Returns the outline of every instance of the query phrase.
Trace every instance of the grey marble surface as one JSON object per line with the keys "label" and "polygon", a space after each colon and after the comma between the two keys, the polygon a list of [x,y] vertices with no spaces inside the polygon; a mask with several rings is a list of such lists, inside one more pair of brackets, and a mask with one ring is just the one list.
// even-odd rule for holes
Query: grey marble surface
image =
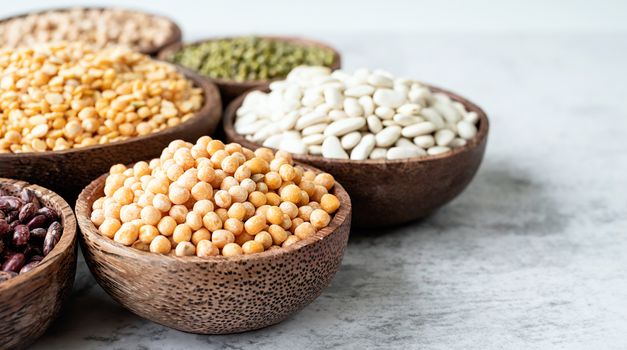
{"label": "grey marble surface", "polygon": [[346,348],[351,349],[530,349],[627,349],[627,120],[627,34],[547,34],[394,35],[359,33],[321,37],[342,49],[346,68],[381,67],[455,90],[485,108],[491,118],[492,128],[485,160],[474,181],[462,195],[428,219],[401,227],[373,232],[352,232],[350,243],[341,268],[332,284],[314,303],[282,323],[259,331],[227,336],[200,336],[175,331],[142,319],[121,308],[96,285],[81,259],[73,297],[49,331],[34,345],[33,349],[207,349],[211,348],[256,349]]}

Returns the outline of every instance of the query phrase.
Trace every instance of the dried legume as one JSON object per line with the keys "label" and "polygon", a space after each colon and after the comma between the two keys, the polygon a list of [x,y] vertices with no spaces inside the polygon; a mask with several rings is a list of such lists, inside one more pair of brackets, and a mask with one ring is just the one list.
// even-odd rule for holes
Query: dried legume
{"label": "dried legume", "polygon": [[292,68],[301,65],[310,65],[331,66],[334,61],[334,54],[332,50],[316,46],[310,46],[277,39],[270,39],[255,37],[239,37],[239,38],[215,40],[185,47],[172,56],[172,61],[210,77],[239,81],[272,79],[285,77]]}
{"label": "dried legume", "polygon": [[162,130],[189,120],[203,103],[202,90],[195,87],[170,64],[153,60],[145,55],[120,48],[97,50],[78,43],[44,44],[34,48],[0,49],[0,153],[9,153],[55,151],[113,142]]}
{"label": "dried legume", "polygon": [[53,209],[42,206],[34,192],[24,187],[18,196],[12,196],[0,190],[0,264],[1,268],[0,277],[0,282],[29,271],[38,265],[43,258],[49,254],[60,239],[63,230],[57,214]]}
{"label": "dried legume", "polygon": [[[232,256],[257,253],[286,246],[308,237],[327,226],[340,206],[339,198],[327,192],[335,186],[334,177],[326,173],[316,173],[294,165],[290,153],[262,148],[252,151],[233,143],[226,145],[209,137],[202,137],[194,144],[179,140],[171,142],[163,151],[160,158],[148,162],[139,162],[129,169],[122,165],[114,165],[105,181],[104,196],[93,203],[91,219],[101,234],[122,244],[155,253],[205,257],[217,255]],[[24,209],[27,216],[31,209]]]}
{"label": "dried legume", "polygon": [[329,68],[301,66],[291,71],[285,80],[271,83],[269,93],[256,91],[247,95],[237,112],[234,126],[237,133],[245,135],[246,139],[264,146],[301,154],[311,154],[331,158],[358,160],[373,159],[400,159],[441,154],[465,145],[476,136],[478,117],[476,112],[466,110],[463,104],[452,100],[447,94],[433,92],[426,86],[416,81],[403,78],[396,78],[389,73],[380,70],[370,71],[362,68],[351,74],[338,70],[331,72]]}
{"label": "dried legume", "polygon": [[170,21],[160,17],[134,11],[113,8],[101,9],[74,8],[66,10],[53,10],[14,18],[0,23],[0,42],[3,47],[13,48],[23,46],[30,46],[34,44],[66,40],[74,42],[79,41],[101,48],[112,45],[121,45],[139,51],[163,45],[172,33],[174,29]]}

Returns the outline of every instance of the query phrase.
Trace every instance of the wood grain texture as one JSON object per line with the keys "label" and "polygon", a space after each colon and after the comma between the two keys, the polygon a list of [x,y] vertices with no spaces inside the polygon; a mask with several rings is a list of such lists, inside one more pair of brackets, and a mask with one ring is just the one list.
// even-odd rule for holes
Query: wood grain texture
{"label": "wood grain texture", "polygon": [[[269,80],[263,80],[239,82],[227,79],[204,77],[214,83],[219,87],[223,103],[225,106],[234,99],[249,90],[254,89],[262,89],[267,88],[272,81],[282,79],[280,78]],[[295,44],[323,48],[330,50],[334,53],[334,60],[330,67],[333,70],[341,68],[341,57],[339,52],[329,45],[313,40],[303,38],[283,36],[257,36],[259,38],[284,41]],[[160,59],[170,61],[173,54],[178,51],[187,46],[197,45],[206,42],[228,39],[234,39],[234,37],[222,37],[218,38],[211,38],[197,41],[183,45],[182,43],[178,42],[163,48],[156,56]]]}
{"label": "wood grain texture", "polygon": [[328,286],[339,267],[348,241],[351,219],[351,201],[343,187],[337,183],[332,191],[340,200],[341,206],[328,226],[306,239],[279,250],[266,251],[262,253],[228,258],[220,256],[211,258],[164,256],[127,247],[100,235],[90,219],[92,203],[102,196],[106,174],[94,181],[82,191],[76,205],[77,218],[81,232],[81,246],[86,261],[92,273],[102,288],[120,304],[140,316],[163,325],[182,331],[205,334],[223,334],[241,332],[265,327],[279,322],[310,303]]}
{"label": "wood grain texture", "polygon": [[[169,18],[133,9],[122,9],[131,12],[136,12],[145,14],[154,17],[160,18],[168,22],[171,28],[171,34],[161,43],[144,48],[138,51],[151,56],[155,56],[166,47],[181,42],[182,36],[182,32],[178,24]],[[79,8],[85,10],[93,9],[96,10],[102,10],[109,9],[106,7],[84,7],[75,7],[69,8],[65,7],[55,8],[51,8],[43,10],[30,12],[0,19],[0,23],[10,20],[36,14],[42,14],[53,11],[67,11]]]}
{"label": "wood grain texture", "polygon": [[[481,108],[468,100],[452,92],[435,87],[429,86],[433,91],[445,93],[452,99],[463,104],[467,110],[477,112],[480,117],[477,136],[465,146],[444,154],[434,156],[410,158],[397,160],[366,160],[360,161],[322,158],[322,156],[293,154],[293,158],[297,161],[309,164],[330,173],[345,186],[353,202],[354,217],[353,222],[354,226],[372,228],[397,225],[425,217],[450,201],[463,191],[473,178],[483,158],[487,141],[489,126],[487,115]],[[261,147],[235,132],[233,125],[236,112],[246,95],[242,95],[233,101],[226,109],[223,121],[224,131],[229,142],[236,142],[252,149]]]}
{"label": "wood grain texture", "polygon": [[59,214],[63,228],[63,233],[59,241],[52,251],[45,257],[39,265],[29,272],[17,276],[0,284],[0,319],[2,323],[0,330],[0,348],[5,349],[24,348],[41,336],[57,315],[64,301],[71,291],[74,280],[76,269],[77,248],[76,241],[76,220],[72,211],[67,202],[55,193],[42,187],[15,180],[0,178],[0,187],[13,195],[17,195],[25,187],[32,189],[36,194],[42,204],[53,209]]}
{"label": "wood grain texture", "polygon": [[218,90],[215,85],[190,71],[181,69],[184,74],[203,90],[205,100],[202,107],[193,118],[179,125],[167,128],[161,131],[144,136],[140,136],[117,142],[60,151],[52,151],[36,153],[0,154],[0,176],[41,184],[55,191],[70,201],[74,201],[80,190],[96,177],[109,170],[110,166],[117,163],[127,164],[141,160],[155,158],[172,140],[181,139],[189,141],[194,141],[201,136],[211,134],[215,131],[221,118],[222,107]]}

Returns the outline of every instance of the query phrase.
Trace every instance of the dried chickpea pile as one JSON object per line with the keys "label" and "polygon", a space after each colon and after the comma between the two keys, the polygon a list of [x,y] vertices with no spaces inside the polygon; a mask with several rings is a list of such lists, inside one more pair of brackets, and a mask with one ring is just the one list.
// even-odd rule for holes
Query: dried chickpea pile
{"label": "dried chickpea pile", "polygon": [[203,103],[202,89],[196,88],[170,64],[153,60],[148,56],[119,47],[100,50],[78,43],[43,44],[33,48],[9,49],[0,50],[0,153],[56,151],[118,141],[136,136],[145,135],[179,124],[191,118]]}
{"label": "dried chickpea pile", "polygon": [[112,166],[104,188],[105,196],[93,202],[91,219],[102,235],[128,246],[155,253],[205,257],[217,255],[230,256],[256,253],[287,246],[306,238],[329,224],[332,214],[338,210],[340,203],[335,195],[328,193],[335,183],[333,177],[326,173],[317,174],[294,165],[290,154],[282,151],[276,153],[264,147],[254,152],[235,143],[226,144],[206,136],[201,138],[194,144],[177,140],[164,149],[160,158],[136,163],[131,169],[120,164]]}

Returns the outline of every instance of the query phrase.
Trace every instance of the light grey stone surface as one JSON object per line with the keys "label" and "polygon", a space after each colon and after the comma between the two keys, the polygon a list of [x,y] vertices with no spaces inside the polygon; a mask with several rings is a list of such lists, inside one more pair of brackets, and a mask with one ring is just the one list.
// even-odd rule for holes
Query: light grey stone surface
{"label": "light grey stone surface", "polygon": [[321,37],[341,48],[346,68],[381,67],[457,91],[485,108],[492,122],[486,158],[476,178],[462,195],[425,221],[371,233],[353,231],[343,264],[331,286],[312,304],[281,324],[254,332],[225,336],[200,336],[175,331],[142,319],[116,305],[95,283],[81,260],[74,295],[55,324],[33,349],[206,349],[210,348],[253,349],[313,349],[337,347],[353,349],[531,349],[627,349],[627,91],[627,34],[568,35],[564,34],[407,35],[362,34]]}

